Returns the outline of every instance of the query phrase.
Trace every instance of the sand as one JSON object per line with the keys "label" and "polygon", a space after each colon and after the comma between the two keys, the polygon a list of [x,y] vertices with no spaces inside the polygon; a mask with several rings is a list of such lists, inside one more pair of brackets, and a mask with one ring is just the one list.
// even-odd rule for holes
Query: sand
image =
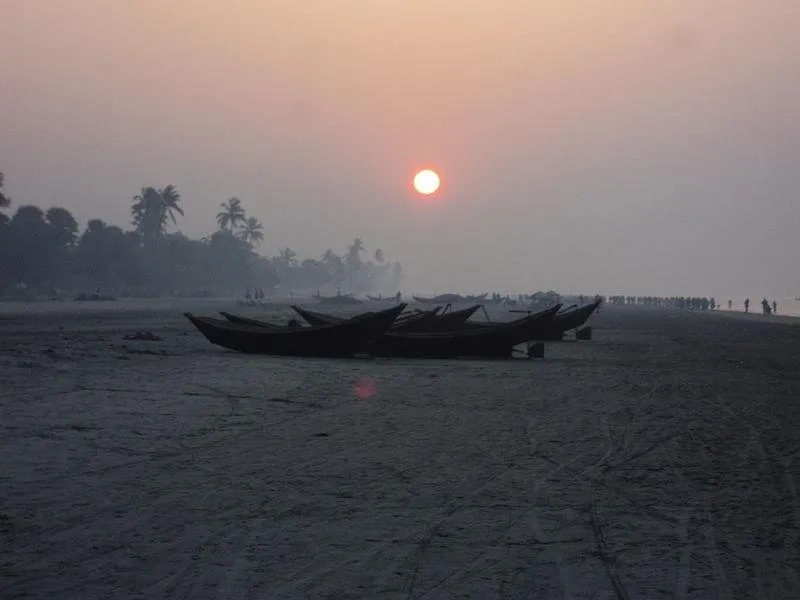
{"label": "sand", "polygon": [[[0,597],[77,599],[410,598],[597,598],[800,598],[800,325],[789,319],[606,308],[593,318],[594,340],[548,344],[545,359],[508,361],[302,360],[240,355],[209,345],[179,314],[188,305],[147,303],[76,307],[70,303],[58,307],[0,307]],[[163,341],[123,341],[122,336],[137,331],[153,331]],[[206,302],[190,308],[198,313],[235,308],[232,304]]]}

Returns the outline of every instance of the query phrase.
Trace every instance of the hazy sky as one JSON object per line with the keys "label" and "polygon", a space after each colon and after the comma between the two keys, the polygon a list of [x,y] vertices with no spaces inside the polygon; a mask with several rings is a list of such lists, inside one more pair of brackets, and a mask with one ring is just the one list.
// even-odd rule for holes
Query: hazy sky
{"label": "hazy sky", "polygon": [[[83,223],[89,216],[127,225],[130,199],[144,185],[178,185],[186,212],[179,229],[193,236],[213,231],[219,202],[236,195],[266,226],[265,254],[288,245],[301,254],[319,255],[329,246],[341,252],[355,235],[405,264],[409,287],[429,291],[522,291],[545,289],[653,294],[800,295],[800,2],[793,0],[279,0],[0,0],[0,168],[14,202],[67,206]],[[445,185],[435,200],[422,200],[409,189],[415,168],[429,166],[438,169]]]}

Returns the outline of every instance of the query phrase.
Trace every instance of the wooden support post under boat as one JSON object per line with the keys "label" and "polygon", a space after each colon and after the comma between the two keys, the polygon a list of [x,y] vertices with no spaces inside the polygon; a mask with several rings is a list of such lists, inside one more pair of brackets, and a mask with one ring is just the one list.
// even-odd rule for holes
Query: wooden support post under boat
{"label": "wooden support post under boat", "polygon": [[531,342],[526,344],[525,345],[525,349],[514,348],[513,352],[519,354],[524,354],[528,358],[544,358],[545,354],[545,347],[544,343],[540,342]]}
{"label": "wooden support post under boat", "polygon": [[529,358],[544,358],[545,352],[545,345],[541,342],[535,342],[528,345],[527,353]]}

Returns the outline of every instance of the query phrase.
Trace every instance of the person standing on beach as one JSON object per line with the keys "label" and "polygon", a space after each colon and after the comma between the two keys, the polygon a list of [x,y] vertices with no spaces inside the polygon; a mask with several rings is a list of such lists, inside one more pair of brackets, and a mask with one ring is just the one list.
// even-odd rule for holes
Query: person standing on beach
{"label": "person standing on beach", "polygon": [[749,313],[749,308],[750,302],[749,298],[746,298],[744,302],[745,314]]}
{"label": "person standing on beach", "polygon": [[732,309],[732,300],[729,299],[728,302],[728,310],[731,311]]}
{"label": "person standing on beach", "polygon": [[773,310],[773,314],[777,314],[777,302],[774,300],[773,299],[772,306]]}

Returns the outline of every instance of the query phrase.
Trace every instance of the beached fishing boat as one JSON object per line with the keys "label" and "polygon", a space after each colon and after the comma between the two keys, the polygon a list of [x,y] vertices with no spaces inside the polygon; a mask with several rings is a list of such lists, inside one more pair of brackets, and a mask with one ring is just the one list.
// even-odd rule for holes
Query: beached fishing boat
{"label": "beached fishing boat", "polygon": [[463,302],[465,298],[458,294],[447,293],[449,294],[441,294],[431,298],[428,298],[416,296],[411,296],[415,302],[426,304],[443,304]]}
{"label": "beached fishing boat", "polygon": [[230,313],[223,311],[218,312],[229,322],[258,327],[268,328],[270,329],[287,327],[279,324],[259,320]]}
{"label": "beached fishing boat", "polygon": [[[300,314],[307,323],[312,326],[320,326],[336,324],[347,320],[347,318],[296,307],[296,311]],[[415,323],[421,322],[430,317],[435,316],[439,309],[438,308],[427,311],[416,311],[399,315],[392,325],[391,329],[398,329],[402,327],[409,327]],[[220,314],[228,321],[241,324],[259,327],[274,328],[286,327],[286,326],[229,313],[225,311],[220,311]],[[356,316],[362,316],[375,314],[371,311]]]}
{"label": "beached fishing boat", "polygon": [[[459,329],[481,306],[477,305],[468,308],[437,315],[439,308],[433,313],[424,318],[410,322],[399,322],[395,327],[412,328],[417,331],[425,331],[429,332],[440,331],[450,331]],[[342,321],[340,317],[306,309],[292,304],[292,309],[311,325],[321,325],[334,323]]]}
{"label": "beached fishing boat", "polygon": [[514,346],[509,335],[501,327],[485,329],[473,329],[465,331],[428,333],[418,332],[389,332],[371,343],[369,351],[372,355],[380,357],[427,358],[508,358],[512,356]]}
{"label": "beached fishing boat", "polygon": [[[427,311],[417,311],[410,314],[400,315],[393,324],[392,329],[403,328],[418,327],[432,319],[436,316],[441,307],[437,307]],[[315,311],[294,305],[292,305],[292,309],[296,312],[309,324],[313,326],[319,326],[339,323],[345,320],[343,317]]]}
{"label": "beached fishing boat", "polygon": [[601,298],[594,301],[581,307],[571,307],[556,314],[546,328],[540,341],[558,341],[563,340],[564,334],[568,331],[582,327],[602,303]]}
{"label": "beached fishing boat", "polygon": [[[405,325],[400,316],[385,334],[370,342],[363,350],[376,356],[418,358],[457,358],[462,357],[485,358],[502,358],[510,356],[515,346],[537,340],[543,336],[549,322],[558,311],[559,305],[507,322],[466,322],[456,329],[438,330],[428,322],[436,311],[426,311],[408,316]],[[322,327],[345,322],[343,318],[295,307],[296,311],[313,326]],[[274,331],[278,325],[222,312],[223,316],[233,322],[253,327],[263,326],[268,331]],[[465,316],[462,310],[444,316],[460,313],[460,317]],[[360,318],[375,313],[364,313]],[[419,328],[413,327],[416,322]]]}
{"label": "beached fishing boat", "polygon": [[536,341],[542,341],[549,335],[552,328],[552,322],[559,310],[561,305],[559,304],[511,321],[501,322],[469,322],[465,324],[465,329],[483,329],[495,327],[498,325],[510,326],[512,329],[512,339],[515,345]]}
{"label": "beached fishing boat", "polygon": [[329,296],[315,295],[314,297],[319,303],[330,305],[359,305],[363,303],[360,299],[356,298],[352,295],[348,294],[338,294],[334,296]]}
{"label": "beached fishing boat", "polygon": [[292,356],[317,357],[350,357],[368,347],[372,341],[382,336],[405,308],[405,303],[389,309],[348,319],[339,323],[317,327],[282,328],[282,327],[270,328],[195,316],[188,312],[184,314],[211,343],[240,352]]}
{"label": "beached fishing boat", "polygon": [[375,356],[386,357],[425,358],[511,358],[515,348],[521,344],[536,340],[546,329],[546,324],[552,319],[559,307],[552,308],[508,322],[492,323],[468,323],[459,330],[443,332],[418,332],[390,331],[371,343],[369,351]]}

